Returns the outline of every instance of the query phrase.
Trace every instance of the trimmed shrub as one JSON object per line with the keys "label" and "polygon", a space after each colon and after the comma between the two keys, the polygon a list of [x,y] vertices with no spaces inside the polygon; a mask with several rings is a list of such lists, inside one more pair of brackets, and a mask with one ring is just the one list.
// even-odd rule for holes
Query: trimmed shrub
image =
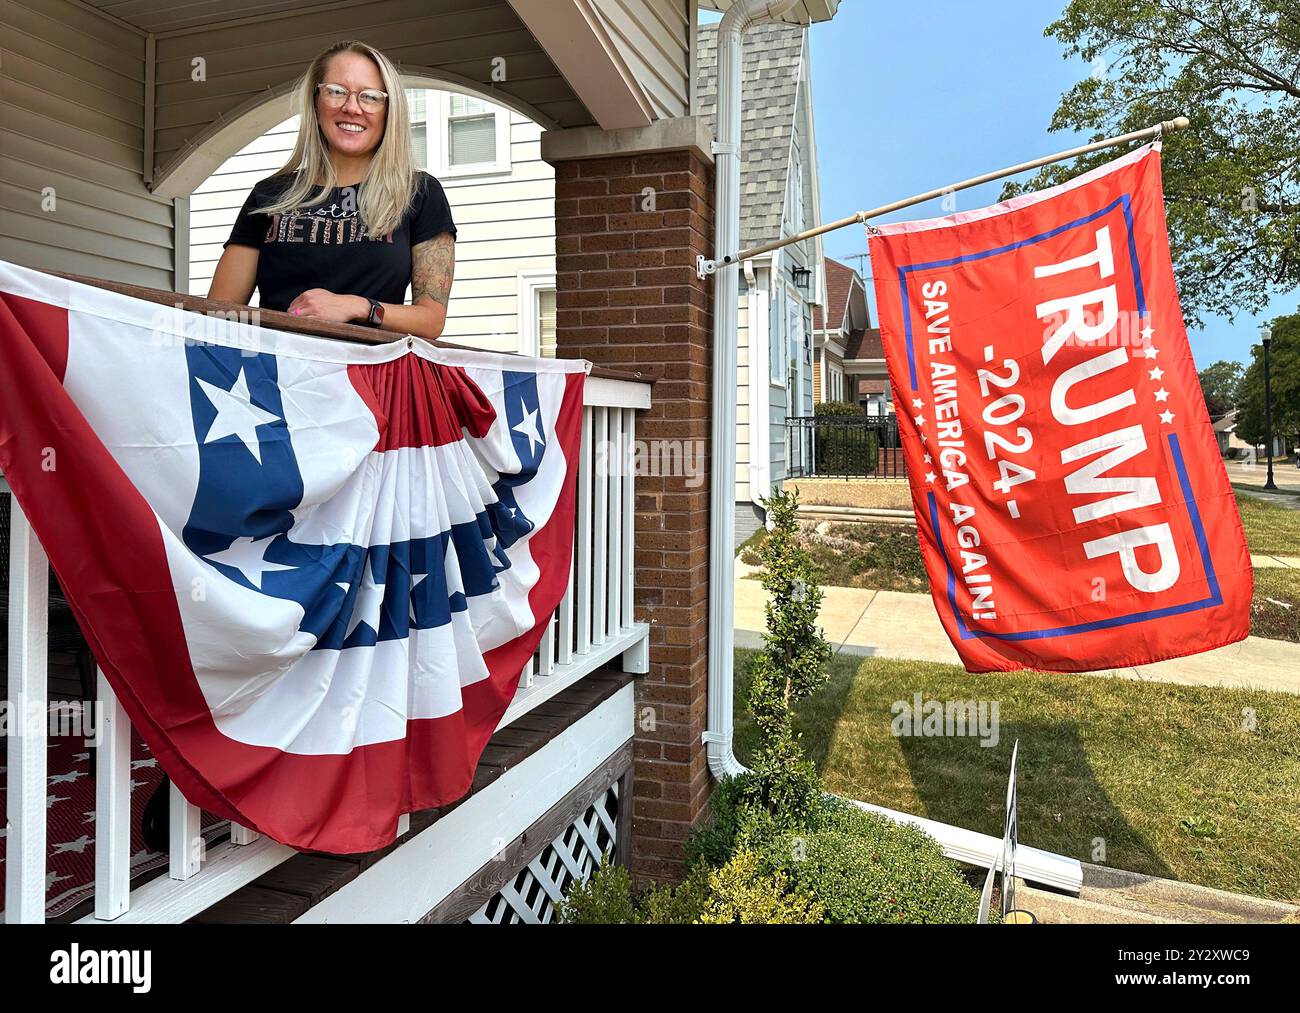
{"label": "trimmed shrub", "polygon": [[[879,438],[875,429],[862,425],[829,425],[816,425],[816,442],[815,461],[817,474],[871,474],[876,470],[879,458]],[[825,402],[815,406],[814,413],[817,419],[867,418],[861,405],[844,402]]]}
{"label": "trimmed shrub", "polygon": [[764,868],[788,877],[791,891],[823,906],[827,923],[886,924],[975,923],[980,898],[930,836],[914,825],[901,825],[840,800],[828,799],[809,834],[793,834],[764,852]]}
{"label": "trimmed shrub", "polygon": [[709,900],[709,870],[703,866],[693,872],[679,885],[654,886],[638,894],[633,889],[630,875],[625,867],[607,861],[596,869],[585,883],[576,883],[557,908],[557,921],[562,924],[604,925],[619,924],[691,924],[700,921]]}
{"label": "trimmed shrub", "polygon": [[749,850],[741,850],[725,865],[709,874],[709,901],[699,920],[705,924],[817,924],[823,921],[822,905],[811,897],[788,892],[788,878],[781,872],[768,872],[758,854]]}

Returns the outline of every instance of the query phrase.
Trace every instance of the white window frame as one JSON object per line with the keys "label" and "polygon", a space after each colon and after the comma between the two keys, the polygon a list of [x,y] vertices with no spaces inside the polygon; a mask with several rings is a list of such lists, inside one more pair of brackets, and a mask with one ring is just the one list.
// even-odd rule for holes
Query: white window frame
{"label": "white window frame", "polygon": [[449,164],[450,99],[453,92],[438,89],[424,88],[426,117],[423,121],[413,119],[412,123],[423,122],[425,126],[428,162],[424,169],[439,179],[508,174],[512,171],[511,138],[511,110],[495,104],[483,96],[467,92],[455,92],[488,103],[495,118],[497,156],[496,161],[457,166]]}
{"label": "white window frame", "polygon": [[517,349],[520,354],[536,357],[541,355],[540,336],[537,327],[538,294],[541,290],[556,288],[556,272],[539,269],[517,272]]}
{"label": "white window frame", "polygon": [[[785,318],[783,328],[785,332],[782,385],[786,390],[786,407],[788,416],[802,416],[803,390],[809,365],[808,330],[804,303],[799,297],[798,290],[788,282],[785,291]],[[791,386],[790,369],[792,352],[794,352],[795,375]],[[797,350],[791,347],[795,340],[799,341]],[[799,324],[797,330],[791,324],[797,319]]]}
{"label": "white window frame", "polygon": [[785,287],[777,287],[772,300],[774,312],[770,336],[769,359],[769,383],[770,387],[783,388],[787,386],[788,363],[788,293]]}

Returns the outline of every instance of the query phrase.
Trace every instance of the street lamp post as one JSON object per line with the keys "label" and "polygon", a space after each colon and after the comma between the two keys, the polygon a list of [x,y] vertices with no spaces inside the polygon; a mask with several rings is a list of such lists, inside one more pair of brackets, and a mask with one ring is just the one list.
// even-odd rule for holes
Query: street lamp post
{"label": "street lamp post", "polygon": [[1276,490],[1273,471],[1273,455],[1274,441],[1272,423],[1271,400],[1270,349],[1272,334],[1270,326],[1263,325],[1260,332],[1263,349],[1264,384],[1265,390],[1266,458],[1267,475],[1264,490]]}

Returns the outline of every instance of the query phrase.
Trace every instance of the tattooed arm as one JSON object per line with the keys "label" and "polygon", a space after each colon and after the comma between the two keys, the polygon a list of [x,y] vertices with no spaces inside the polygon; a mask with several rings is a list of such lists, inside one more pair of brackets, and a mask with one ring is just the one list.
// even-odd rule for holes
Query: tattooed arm
{"label": "tattooed arm", "polygon": [[385,306],[383,329],[412,334],[432,341],[440,336],[445,325],[454,269],[454,237],[448,232],[415,245],[412,250],[412,306]]}
{"label": "tattooed arm", "polygon": [[[454,237],[449,233],[443,233],[412,248],[412,305],[383,304],[384,314],[382,329],[397,334],[410,334],[431,340],[440,336],[445,325],[454,268]],[[370,304],[365,298],[353,295],[337,295],[321,289],[313,289],[299,295],[288,308],[291,313],[342,322],[365,322],[370,312]]]}

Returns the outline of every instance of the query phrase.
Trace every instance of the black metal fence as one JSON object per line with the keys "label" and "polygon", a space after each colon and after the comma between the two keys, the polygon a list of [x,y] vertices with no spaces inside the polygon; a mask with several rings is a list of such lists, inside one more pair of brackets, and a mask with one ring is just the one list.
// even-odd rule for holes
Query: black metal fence
{"label": "black metal fence", "polygon": [[797,478],[842,478],[903,479],[906,473],[896,420],[893,416],[833,417],[809,417],[786,418],[786,449],[787,475]]}

